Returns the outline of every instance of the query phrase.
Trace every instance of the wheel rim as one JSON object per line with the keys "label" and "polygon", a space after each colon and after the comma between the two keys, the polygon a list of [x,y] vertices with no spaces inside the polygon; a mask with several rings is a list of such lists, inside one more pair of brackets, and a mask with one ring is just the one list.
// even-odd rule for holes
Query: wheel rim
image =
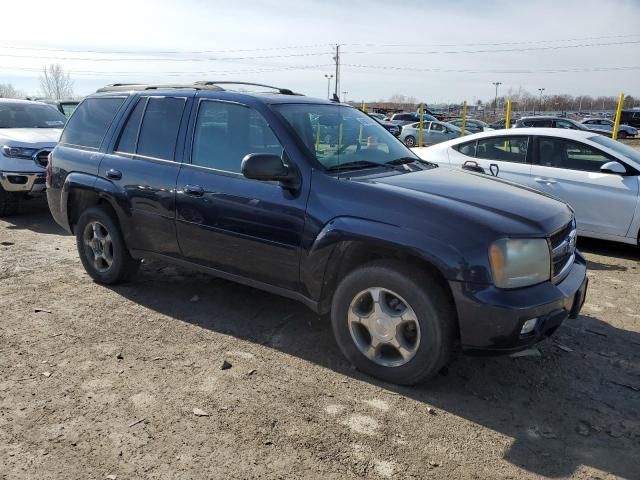
{"label": "wheel rim", "polygon": [[83,235],[85,250],[85,254],[95,269],[99,272],[103,273],[109,270],[113,263],[113,243],[110,234],[104,225],[97,221],[92,221],[86,225]]}
{"label": "wheel rim", "polygon": [[419,347],[421,337],[419,324],[415,312],[405,300],[393,291],[378,287],[371,287],[357,294],[352,301],[349,307],[347,320],[351,336],[358,350],[370,360],[381,366],[388,367],[396,367],[408,363],[415,355]]}
{"label": "wheel rim", "polygon": [[407,137],[406,140],[406,145],[410,147],[416,146],[415,145],[415,140],[411,137]]}

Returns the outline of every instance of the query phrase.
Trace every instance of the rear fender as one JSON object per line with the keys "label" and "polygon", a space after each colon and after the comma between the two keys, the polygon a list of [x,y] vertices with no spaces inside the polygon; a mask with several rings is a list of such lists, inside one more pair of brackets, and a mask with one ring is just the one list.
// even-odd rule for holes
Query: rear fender
{"label": "rear fender", "polygon": [[[67,212],[65,216],[69,232],[73,230],[74,224],[81,212],[88,208],[104,203],[108,204],[115,213],[126,241],[131,230],[130,217],[131,208],[124,191],[111,182],[103,178],[83,173],[75,172],[67,176],[62,188],[61,199],[61,212]],[[73,204],[69,202],[70,198],[74,199]]]}

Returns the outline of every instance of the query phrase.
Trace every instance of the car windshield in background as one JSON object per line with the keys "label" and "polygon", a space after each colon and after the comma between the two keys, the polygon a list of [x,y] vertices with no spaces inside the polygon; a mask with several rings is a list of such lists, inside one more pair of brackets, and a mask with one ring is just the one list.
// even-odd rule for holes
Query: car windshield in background
{"label": "car windshield in background", "polygon": [[273,107],[280,112],[312,154],[326,168],[332,170],[368,167],[402,161],[412,161],[421,162],[421,160],[378,123],[367,115],[354,108],[337,105],[313,104],[283,104]]}
{"label": "car windshield in background", "polygon": [[0,128],[63,128],[67,118],[54,108],[48,105],[21,103],[5,103],[0,105]]}
{"label": "car windshield in background", "polygon": [[601,135],[597,135],[588,139],[613,150],[618,153],[623,155],[637,163],[640,164],[640,151],[637,150],[629,146],[605,136]]}

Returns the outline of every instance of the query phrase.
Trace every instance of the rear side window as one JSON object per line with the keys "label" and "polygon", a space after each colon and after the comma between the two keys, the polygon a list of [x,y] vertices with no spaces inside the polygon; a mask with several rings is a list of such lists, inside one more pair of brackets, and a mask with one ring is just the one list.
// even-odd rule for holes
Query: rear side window
{"label": "rear side window", "polygon": [[185,98],[167,97],[150,97],[147,102],[143,120],[138,137],[137,150],[138,155],[173,161],[178,132],[186,100]]}
{"label": "rear side window", "polygon": [[241,173],[241,161],[248,153],[260,153],[281,156],[283,152],[283,148],[264,118],[255,110],[238,104],[208,101],[202,101],[199,108],[192,151],[192,164],[229,172]]}
{"label": "rear side window", "polygon": [[476,158],[517,163],[526,163],[528,144],[528,136],[509,136],[507,137],[494,137],[478,140]]}
{"label": "rear side window", "polygon": [[62,134],[60,142],[65,144],[73,145],[95,150],[99,149],[101,143],[118,110],[123,103],[125,99],[124,97],[106,97],[104,98],[90,98],[85,100],[80,104],[72,117],[68,122]]}
{"label": "rear side window", "polygon": [[117,144],[115,150],[120,153],[125,153],[134,154],[136,153],[138,137],[140,129],[141,120],[146,106],[146,99],[144,98],[139,100],[136,106],[129,116],[125,125],[121,133]]}
{"label": "rear side window", "polygon": [[462,154],[471,157],[475,157],[476,153],[476,141],[470,141],[472,142],[467,142],[454,146],[453,148]]}

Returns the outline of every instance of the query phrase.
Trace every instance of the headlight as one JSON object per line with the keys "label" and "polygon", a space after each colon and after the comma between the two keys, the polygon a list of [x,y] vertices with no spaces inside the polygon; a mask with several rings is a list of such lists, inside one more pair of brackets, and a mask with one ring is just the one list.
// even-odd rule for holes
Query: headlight
{"label": "headlight", "polygon": [[2,152],[4,156],[12,158],[32,159],[32,156],[40,149],[33,148],[15,147],[6,145],[2,147]]}
{"label": "headlight", "polygon": [[515,288],[533,285],[549,280],[551,272],[549,247],[546,239],[500,239],[492,244],[489,249],[489,256],[495,285],[500,288]]}

